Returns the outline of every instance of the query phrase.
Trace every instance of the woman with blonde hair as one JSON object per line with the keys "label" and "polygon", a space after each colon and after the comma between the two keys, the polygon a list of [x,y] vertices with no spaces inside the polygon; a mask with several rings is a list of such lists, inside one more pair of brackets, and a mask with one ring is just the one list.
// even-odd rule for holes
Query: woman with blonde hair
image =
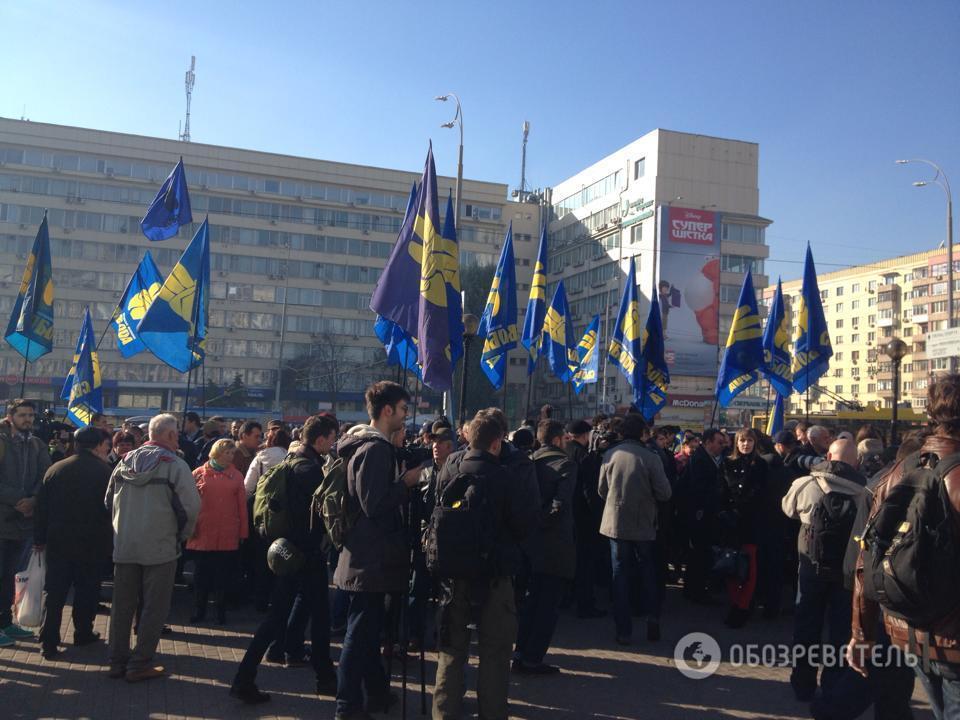
{"label": "woman with blonde hair", "polygon": [[187,549],[192,550],[195,561],[194,583],[196,602],[196,614],[189,620],[194,623],[204,621],[210,592],[214,594],[217,605],[217,622],[221,625],[225,624],[225,592],[237,566],[237,554],[241,540],[248,538],[248,519],[246,497],[242,476],[232,463],[237,444],[231,439],[220,439],[212,444],[208,461],[193,472],[201,500],[201,508],[194,533],[187,543]]}

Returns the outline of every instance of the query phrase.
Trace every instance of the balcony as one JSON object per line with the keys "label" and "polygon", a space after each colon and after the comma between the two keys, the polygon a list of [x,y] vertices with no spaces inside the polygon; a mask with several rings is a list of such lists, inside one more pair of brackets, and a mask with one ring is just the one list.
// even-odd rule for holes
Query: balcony
{"label": "balcony", "polygon": [[891,317],[889,318],[878,317],[876,321],[876,326],[883,328],[889,328],[895,326],[896,318]]}

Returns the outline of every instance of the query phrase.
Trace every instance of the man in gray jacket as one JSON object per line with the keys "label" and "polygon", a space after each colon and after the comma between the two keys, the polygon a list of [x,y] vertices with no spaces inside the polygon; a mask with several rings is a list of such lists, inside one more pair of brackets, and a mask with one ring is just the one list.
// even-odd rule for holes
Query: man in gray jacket
{"label": "man in gray jacket", "polygon": [[[180,544],[192,535],[200,507],[200,498],[188,465],[177,454],[179,434],[176,417],[162,413],[149,422],[149,442],[126,454],[113,472],[106,492],[105,503],[112,516],[113,532],[114,587],[110,622],[109,657],[111,678],[126,677],[127,681],[134,682],[164,676],[164,668],[152,664],[163,625],[169,611]],[[131,654],[129,645],[131,624],[139,602],[141,608],[136,646]]]}
{"label": "man in gray jacket", "polygon": [[632,642],[632,622],[629,594],[632,578],[639,572],[641,583],[641,592],[649,639],[659,639],[660,598],[658,593],[655,548],[657,524],[657,503],[670,499],[672,491],[660,458],[642,444],[648,428],[641,415],[630,413],[613,428],[623,440],[605,453],[601,470],[598,490],[605,503],[599,532],[610,540],[613,575],[614,615],[617,644],[628,645]]}

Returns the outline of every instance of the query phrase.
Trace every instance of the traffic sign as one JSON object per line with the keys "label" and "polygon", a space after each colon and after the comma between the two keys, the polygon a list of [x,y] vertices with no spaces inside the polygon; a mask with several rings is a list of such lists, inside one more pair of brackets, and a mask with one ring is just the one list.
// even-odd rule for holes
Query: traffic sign
{"label": "traffic sign", "polygon": [[926,354],[928,359],[948,358],[952,356],[960,355],[960,327],[946,329],[928,332],[925,337],[926,343]]}

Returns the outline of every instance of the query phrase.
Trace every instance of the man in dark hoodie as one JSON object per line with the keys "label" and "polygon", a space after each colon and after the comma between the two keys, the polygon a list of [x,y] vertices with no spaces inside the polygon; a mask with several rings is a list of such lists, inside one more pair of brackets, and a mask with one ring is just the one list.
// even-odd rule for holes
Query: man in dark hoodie
{"label": "man in dark hoodie", "polygon": [[[833,441],[829,448],[826,461],[816,466],[811,475],[794,481],[781,503],[783,511],[787,517],[800,519],[801,527],[798,537],[799,569],[799,588],[794,625],[794,644],[810,648],[820,644],[824,628],[827,624],[827,641],[839,654],[849,637],[851,622],[851,592],[844,587],[841,564],[835,577],[819,573],[812,556],[813,524],[818,506],[826,494],[849,495],[855,512],[858,499],[866,492],[866,481],[856,468],[858,462],[855,443],[851,440],[842,439]],[[798,661],[791,674],[791,684],[798,701],[808,701],[813,699],[817,686],[817,667],[805,658]],[[830,538],[840,546],[828,550],[842,559],[849,538]]]}
{"label": "man in dark hoodie", "polygon": [[404,428],[410,398],[409,393],[397,383],[381,381],[370,386],[364,395],[371,424],[354,426],[339,441],[336,452],[346,463],[349,502],[360,511],[355,524],[346,534],[334,576],[334,585],[349,594],[347,627],[339,662],[336,719],[368,718],[363,708],[363,689],[367,697],[367,712],[386,711],[391,703],[388,680],[381,662],[379,643],[384,621],[384,598],[387,593],[402,593],[408,581],[409,554],[401,514],[401,506],[406,502],[409,488],[416,485],[422,468],[418,466],[398,477],[395,450],[389,439],[393,433]]}

